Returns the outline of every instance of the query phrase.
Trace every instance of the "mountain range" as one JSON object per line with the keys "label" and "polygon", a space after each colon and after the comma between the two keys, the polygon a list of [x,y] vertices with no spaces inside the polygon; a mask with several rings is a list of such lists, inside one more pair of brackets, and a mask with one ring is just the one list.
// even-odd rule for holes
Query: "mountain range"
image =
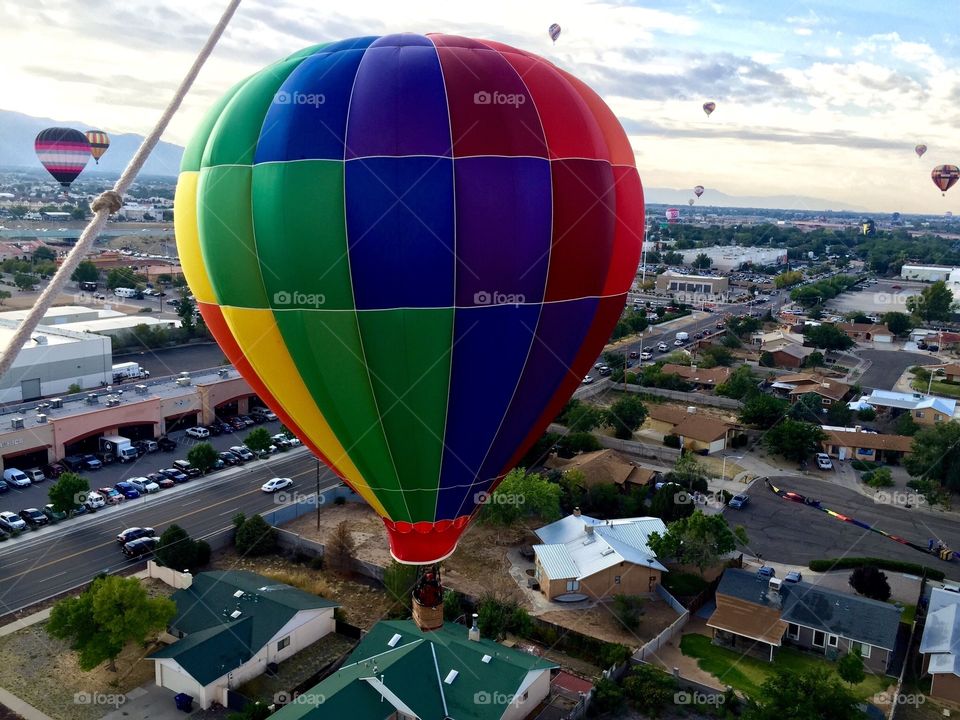
{"label": "mountain range", "polygon": [[[0,110],[0,167],[32,168],[39,169],[40,165],[34,153],[34,139],[42,129],[53,126],[71,127],[83,131],[94,129],[105,129],[110,136],[110,148],[97,165],[90,163],[85,171],[117,175],[122,171],[142,141],[144,136],[132,133],[118,134],[104,128],[96,128],[85,123],[40,118],[9,110]],[[695,207],[699,210],[715,207],[731,207],[809,211],[835,210],[840,211],[862,211],[862,208],[837,201],[803,196],[742,196],[730,195],[708,187]],[[142,174],[174,177],[178,174],[183,148],[175,144],[160,141],[142,170]],[[647,203],[686,206],[689,198],[693,197],[691,189],[645,187],[645,199]]]}

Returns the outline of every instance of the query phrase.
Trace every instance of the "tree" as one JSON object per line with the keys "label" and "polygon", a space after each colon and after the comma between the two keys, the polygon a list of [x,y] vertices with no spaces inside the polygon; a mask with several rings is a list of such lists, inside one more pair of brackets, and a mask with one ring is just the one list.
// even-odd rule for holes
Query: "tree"
{"label": "tree", "polygon": [[261,515],[255,514],[242,522],[236,530],[235,539],[235,545],[238,552],[243,555],[250,556],[259,556],[269,554],[275,551],[277,547],[277,532],[275,528],[267,523]]}
{"label": "tree", "polygon": [[635,396],[627,396],[619,399],[610,407],[606,417],[606,424],[612,427],[617,438],[624,439],[632,438],[633,432],[642,425],[647,416],[647,409],[641,400]]}
{"label": "tree", "polygon": [[703,350],[701,354],[701,363],[702,367],[730,366],[734,360],[732,352],[726,347],[722,345],[711,345]]}
{"label": "tree", "polygon": [[763,682],[760,693],[760,699],[750,704],[742,717],[746,720],[823,720],[861,720],[863,715],[858,706],[859,700],[840,681],[828,667],[816,667],[803,671],[798,671],[791,668],[775,668],[774,673]]}
{"label": "tree", "polygon": [[890,598],[891,590],[885,573],[876,567],[867,565],[854,569],[849,576],[849,583],[857,593],[878,601],[885,602]]}
{"label": "tree", "polygon": [[705,515],[698,508],[688,517],[669,523],[666,534],[651,533],[648,544],[658,558],[674,558],[680,562],[692,564],[697,567],[702,577],[706,568],[715,566],[719,563],[722,556],[735,550],[738,544],[748,544],[746,532],[741,525],[732,530],[722,514]]}
{"label": "tree", "polygon": [[823,353],[816,351],[813,352],[804,359],[802,365],[805,368],[811,368],[822,367],[825,363],[825,359]]}
{"label": "tree", "polygon": [[712,259],[705,253],[699,253],[690,265],[694,268],[704,270],[710,268],[712,264]]}
{"label": "tree", "polygon": [[393,559],[383,572],[383,582],[388,595],[394,602],[399,604],[403,610],[403,615],[408,614],[411,608],[411,595],[417,580],[417,566],[402,564]]}
{"label": "tree", "polygon": [[682,265],[684,261],[681,253],[671,250],[663,254],[662,259],[664,264],[673,266]]}
{"label": "tree", "polygon": [[776,276],[773,281],[776,288],[780,289],[787,288],[802,282],[803,278],[803,273],[799,271],[787,271]]}
{"label": "tree", "polygon": [[768,431],[763,438],[764,442],[771,452],[799,462],[803,461],[811,454],[818,451],[822,442],[827,436],[820,427],[810,423],[789,419],[784,419]]}
{"label": "tree", "polygon": [[[858,420],[866,422],[872,421],[876,419],[877,415],[876,410],[871,407],[866,407],[868,408],[863,408],[857,411],[857,416]],[[909,414],[905,416],[910,417]]]}
{"label": "tree", "polygon": [[894,311],[883,314],[882,321],[893,334],[899,337],[907,336],[913,328],[913,322],[911,316],[905,313]]}
{"label": "tree", "polygon": [[848,683],[851,687],[863,681],[866,676],[864,669],[864,664],[858,649],[853,652],[849,652],[838,660],[836,666],[837,672],[841,679]]}
{"label": "tree", "polygon": [[834,426],[847,427],[853,417],[853,413],[845,403],[831,403],[826,416],[827,424]]}
{"label": "tree", "polygon": [[24,291],[29,291],[33,289],[38,282],[38,279],[35,275],[27,273],[17,272],[14,276],[14,283],[19,290]]}
{"label": "tree", "polygon": [[549,523],[560,517],[560,503],[561,489],[559,485],[536,473],[528,473],[521,469],[513,469],[492,493],[478,493],[478,501],[486,504],[480,515],[481,521],[493,525],[508,526],[524,518],[538,518]]}
{"label": "tree", "polygon": [[178,571],[188,570],[192,572],[209,563],[210,549],[206,542],[193,540],[183,528],[176,524],[171,524],[161,535],[155,554],[156,558],[160,564]]}
{"label": "tree", "polygon": [[827,350],[846,350],[850,348],[856,343],[840,329],[834,325],[825,323],[817,326],[807,326],[804,333],[806,341],[815,347]]}
{"label": "tree", "polygon": [[788,413],[790,406],[788,401],[771,395],[756,393],[745,400],[739,416],[740,422],[746,425],[765,429],[771,427]]}
{"label": "tree", "polygon": [[229,713],[226,720],[267,720],[273,713],[269,706],[258,700],[245,705],[242,711]]}
{"label": "tree", "polygon": [[48,246],[41,246],[32,252],[32,262],[36,263],[41,262],[51,262],[56,260],[56,252]]}
{"label": "tree", "polygon": [[107,274],[107,286],[112,290],[121,287],[135,288],[139,285],[143,285],[146,281],[146,277],[137,273],[132,269],[128,267],[117,267],[109,270]]}
{"label": "tree", "polygon": [[564,425],[572,432],[589,432],[603,423],[603,413],[600,409],[572,398],[567,404],[557,420]]}
{"label": "tree", "polygon": [[71,219],[76,220],[85,220],[88,216],[89,212],[87,207],[83,205],[78,205],[70,209]]}
{"label": "tree", "polygon": [[218,459],[218,453],[209,442],[200,442],[193,446],[187,453],[187,459],[189,463],[198,469],[202,473],[206,473],[211,470]]}
{"label": "tree", "polygon": [[503,599],[491,594],[487,594],[481,597],[477,605],[478,623],[482,636],[498,640],[502,640],[507,633],[523,636],[529,633],[531,625],[529,614],[513,597]]}
{"label": "tree", "polygon": [[913,315],[924,321],[949,320],[952,314],[953,294],[944,281],[937,281],[923,289],[919,295],[914,295],[907,298],[906,307]]}
{"label": "tree", "polygon": [[0,290],[0,305],[2,305],[4,300],[9,299],[12,295],[11,291],[4,290]]}
{"label": "tree", "polygon": [[812,422],[816,424],[820,424],[823,416],[823,407],[821,397],[815,393],[806,393],[798,397],[790,409],[789,417],[796,420]]}
{"label": "tree", "polygon": [[920,426],[916,423],[911,414],[907,413],[904,413],[900,415],[895,424],[895,430],[897,434],[907,436],[913,436],[920,430]]}
{"label": "tree", "polygon": [[261,453],[267,450],[272,443],[272,439],[268,430],[263,427],[258,427],[250,431],[244,440],[244,444],[252,451],[257,454]]}
{"label": "tree", "polygon": [[87,479],[73,472],[64,472],[48,490],[48,498],[56,511],[72,514],[76,508],[83,500],[90,489]]}
{"label": "tree", "polygon": [[99,272],[95,264],[88,260],[82,260],[72,274],[70,279],[76,282],[96,282],[99,277]]}
{"label": "tree", "polygon": [[116,672],[115,661],[127,643],[143,644],[151,634],[165,628],[177,612],[176,604],[168,598],[150,598],[138,579],[116,576],[99,576],[81,595],[61,600],[52,608],[47,630],[53,637],[71,641],[71,648],[79,652],[79,667],[87,672],[107,660],[109,671]]}
{"label": "tree", "polygon": [[675,463],[673,469],[668,472],[666,478],[667,482],[679,484],[687,490],[705,492],[707,488],[708,473],[695,454],[689,452],[682,455]]}
{"label": "tree", "polygon": [[916,433],[912,445],[912,452],[904,457],[903,465],[912,476],[933,481],[953,492],[960,491],[960,423],[944,422],[923,429]]}
{"label": "tree", "polygon": [[675,678],[651,665],[637,665],[623,683],[624,692],[628,699],[635,709],[650,717],[658,717],[661,710],[673,702],[678,685]]}
{"label": "tree", "polygon": [[570,458],[577,454],[584,452],[590,452],[601,449],[602,447],[598,439],[588,432],[572,432],[556,441],[557,453],[560,457]]}
{"label": "tree", "polygon": [[332,529],[328,537],[324,550],[324,562],[326,568],[346,576],[351,575],[353,571],[355,551],[355,544],[350,531],[350,522],[344,519]]}
{"label": "tree", "polygon": [[689,500],[689,494],[686,488],[678,484],[672,483],[666,483],[656,491],[651,500],[650,507],[650,514],[661,519],[666,523],[684,518],[692,514],[695,506]]}
{"label": "tree", "polygon": [[753,374],[750,367],[746,365],[741,365],[732,371],[727,380],[716,387],[715,390],[716,394],[736,399],[742,399],[752,391],[756,390],[757,380]]}
{"label": "tree", "polygon": [[180,318],[181,323],[181,327],[188,336],[192,335],[195,325],[195,318],[196,308],[193,300],[189,298],[186,291],[182,291],[180,302],[177,308],[177,313]]}

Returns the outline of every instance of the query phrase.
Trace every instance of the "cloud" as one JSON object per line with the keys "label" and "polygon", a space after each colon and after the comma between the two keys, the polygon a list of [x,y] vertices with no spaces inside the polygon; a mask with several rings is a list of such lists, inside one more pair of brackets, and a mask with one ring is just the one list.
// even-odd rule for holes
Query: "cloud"
{"label": "cloud", "polygon": [[799,36],[810,36],[813,34],[813,30],[808,27],[796,27],[793,32]]}

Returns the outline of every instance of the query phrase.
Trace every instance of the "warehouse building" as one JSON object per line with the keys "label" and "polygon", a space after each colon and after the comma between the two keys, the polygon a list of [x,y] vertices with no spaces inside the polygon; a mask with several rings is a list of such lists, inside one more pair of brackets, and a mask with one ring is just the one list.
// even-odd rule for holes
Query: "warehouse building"
{"label": "warehouse building", "polygon": [[130,336],[135,328],[141,325],[157,329],[171,329],[179,326],[178,320],[140,315],[127,315],[119,313],[117,317],[104,317],[64,324],[60,327],[80,332],[86,332],[116,338],[122,338]]}
{"label": "warehouse building", "polygon": [[671,294],[679,301],[690,302],[726,301],[729,291],[729,281],[727,277],[687,275],[668,270],[656,278],[656,293],[661,294]]}
{"label": "warehouse building", "polygon": [[950,279],[951,273],[956,270],[951,266],[929,265],[910,265],[906,264],[901,267],[900,278],[908,280],[915,280],[927,282],[946,281]]}
{"label": "warehouse building", "polygon": [[761,266],[782,265],[787,263],[787,249],[731,246],[715,246],[704,248],[699,248],[681,251],[685,264],[691,265],[699,255],[703,254],[711,259],[711,269],[723,272],[732,272],[740,270],[746,265]]}

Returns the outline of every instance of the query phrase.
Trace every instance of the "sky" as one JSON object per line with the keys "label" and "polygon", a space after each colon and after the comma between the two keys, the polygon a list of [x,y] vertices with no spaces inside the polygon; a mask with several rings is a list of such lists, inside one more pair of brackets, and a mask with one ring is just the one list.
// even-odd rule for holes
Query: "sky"
{"label": "sky", "polygon": [[[628,131],[644,185],[670,188],[707,187],[702,203],[708,205],[710,188],[734,195],[798,195],[838,200],[879,212],[960,212],[960,186],[943,198],[930,179],[931,168],[942,163],[960,164],[960,64],[957,8],[953,0],[871,0],[650,0],[646,1],[498,0],[436,2],[424,0],[365,0],[336,4],[302,0],[246,0],[163,139],[184,145],[206,108],[232,84],[277,59],[312,44],[349,37],[405,31],[451,33],[498,40],[538,54],[580,77],[601,94]],[[226,3],[209,0],[86,0],[25,0],[0,4],[0,108],[67,121],[80,121],[112,131],[145,133],[152,127]],[[554,46],[546,33],[550,23],[559,23],[564,31]],[[701,104],[716,101],[717,110],[707,119]],[[912,149],[920,142],[930,148],[921,160]]]}

